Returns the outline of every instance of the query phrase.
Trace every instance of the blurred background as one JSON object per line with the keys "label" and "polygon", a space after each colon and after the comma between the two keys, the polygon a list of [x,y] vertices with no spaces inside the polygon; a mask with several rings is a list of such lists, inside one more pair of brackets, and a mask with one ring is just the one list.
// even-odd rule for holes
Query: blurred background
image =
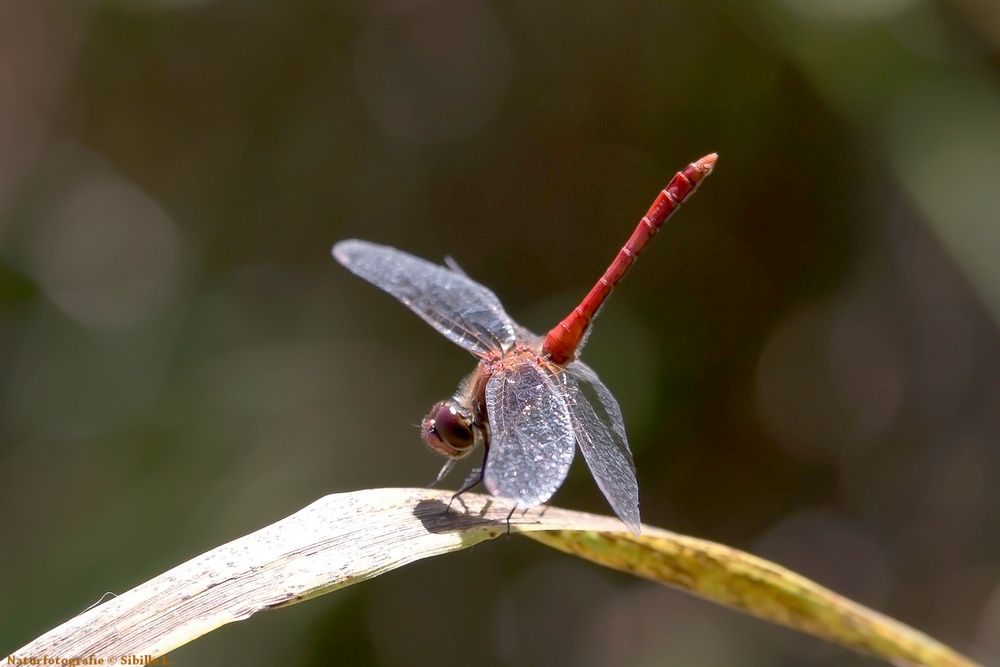
{"label": "blurred background", "polygon": [[[397,303],[332,262],[328,249],[335,240],[359,236],[440,261],[446,254],[498,294],[516,320],[542,334],[584,295],[672,173],[711,150],[721,154],[716,172],[658,237],[603,311],[584,356],[622,402],[639,473],[643,517],[648,523],[730,544],[770,558],[993,664],[1000,664],[1000,49],[1000,5],[990,0],[816,0],[592,3],[462,0],[247,2],[220,0],[16,1],[0,3],[0,520],[0,654],[10,652],[92,604],[106,591],[123,591],[199,553],[286,516],[324,494],[365,488],[427,485],[442,462],[421,445],[415,426],[433,402],[449,396],[474,361]],[[222,629],[172,653],[176,664],[399,665],[860,665],[872,662],[829,645],[512,538],[405,567],[368,583]],[[554,502],[580,510],[609,512],[580,459]]]}

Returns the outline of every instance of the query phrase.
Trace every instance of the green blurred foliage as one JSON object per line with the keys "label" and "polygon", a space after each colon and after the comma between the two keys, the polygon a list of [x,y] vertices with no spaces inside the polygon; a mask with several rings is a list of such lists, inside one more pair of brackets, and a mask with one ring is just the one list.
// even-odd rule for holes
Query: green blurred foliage
{"label": "green blurred foliage", "polygon": [[[5,548],[0,551],[0,652],[13,650],[112,591],[122,591],[195,554],[275,520],[326,493],[367,487],[425,485],[439,467],[413,427],[433,402],[450,394],[473,361],[397,304],[336,266],[327,252],[336,239],[361,236],[437,260],[448,254],[497,294],[522,324],[543,333],[586,291],[673,171],[711,150],[721,155],[716,173],[661,234],[603,312],[585,354],[623,405],[638,466],[646,522],[751,549],[930,633],[988,663],[1000,659],[1000,368],[1000,13],[990,0],[555,3],[415,0],[274,2],[175,0],[60,3],[52,0],[0,5],[0,468]],[[359,588],[226,628],[172,654],[178,665],[221,663],[511,665],[867,664],[848,653],[512,539],[402,569]],[[554,501],[574,509],[607,510],[580,462]]]}

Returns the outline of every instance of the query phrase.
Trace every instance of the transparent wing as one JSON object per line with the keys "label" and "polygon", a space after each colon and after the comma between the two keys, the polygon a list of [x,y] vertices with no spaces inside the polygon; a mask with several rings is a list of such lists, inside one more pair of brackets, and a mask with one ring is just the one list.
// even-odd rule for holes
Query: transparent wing
{"label": "transparent wing", "polygon": [[352,272],[394,296],[450,340],[480,357],[492,349],[508,349],[515,341],[514,324],[493,292],[459,272],[427,261],[389,247],[358,240],[347,240],[335,244],[332,251],[334,258]]}
{"label": "transparent wing", "polygon": [[633,533],[639,534],[640,518],[638,504],[638,487],[633,460],[627,441],[622,413],[616,400],[594,371],[580,361],[574,361],[566,367],[566,372],[561,377],[567,388],[567,402],[576,440],[599,487],[614,511]]}
{"label": "transparent wing", "polygon": [[574,437],[566,400],[549,375],[532,362],[526,360],[491,376],[486,388],[486,403],[491,429],[491,441],[484,474],[484,483],[490,494],[518,501],[519,506],[528,507],[546,502],[562,484],[569,470],[574,454]]}

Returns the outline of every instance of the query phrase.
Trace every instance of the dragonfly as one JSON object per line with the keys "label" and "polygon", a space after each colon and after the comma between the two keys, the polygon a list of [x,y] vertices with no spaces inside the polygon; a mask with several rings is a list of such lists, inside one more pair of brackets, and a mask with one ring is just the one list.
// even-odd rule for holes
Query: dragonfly
{"label": "dragonfly", "polygon": [[357,240],[338,241],[331,250],[335,259],[350,271],[396,298],[448,339],[474,355],[479,362],[450,399],[435,403],[421,423],[421,438],[431,450],[448,458],[436,480],[441,482],[457,462],[482,446],[483,459],[452,499],[481,483],[492,496],[514,501],[514,507],[526,509],[546,503],[564,483],[578,446],[599,488],[616,514],[631,532],[638,534],[641,526],[636,471],[619,403],[594,371],[578,358],[601,306],[663,224],[712,171],[718,157],[713,152],[681,169],[659,194],[610,265],[583,300],[542,339],[511,319],[494,293],[465,274],[450,258],[441,266],[388,246]]}

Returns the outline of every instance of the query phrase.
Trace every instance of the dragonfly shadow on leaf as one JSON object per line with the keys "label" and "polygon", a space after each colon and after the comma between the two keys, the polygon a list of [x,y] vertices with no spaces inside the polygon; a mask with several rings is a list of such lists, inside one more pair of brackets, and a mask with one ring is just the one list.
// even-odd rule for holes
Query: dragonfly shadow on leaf
{"label": "dragonfly shadow on leaf", "polygon": [[501,499],[491,498],[481,494],[466,494],[453,501],[451,505],[436,499],[425,499],[418,502],[413,509],[413,514],[428,532],[433,533],[459,532],[479,528],[491,533],[492,538],[502,533],[511,533],[511,528],[523,524],[537,524],[548,508],[520,508]]}
{"label": "dragonfly shadow on leaf", "polygon": [[423,499],[414,506],[413,515],[419,520],[427,531],[433,533],[443,533],[467,530],[471,528],[497,526],[501,531],[506,530],[506,510],[501,514],[491,511],[492,499],[487,499],[484,503],[476,502],[465,505],[461,497],[455,500],[451,506],[437,499]]}

